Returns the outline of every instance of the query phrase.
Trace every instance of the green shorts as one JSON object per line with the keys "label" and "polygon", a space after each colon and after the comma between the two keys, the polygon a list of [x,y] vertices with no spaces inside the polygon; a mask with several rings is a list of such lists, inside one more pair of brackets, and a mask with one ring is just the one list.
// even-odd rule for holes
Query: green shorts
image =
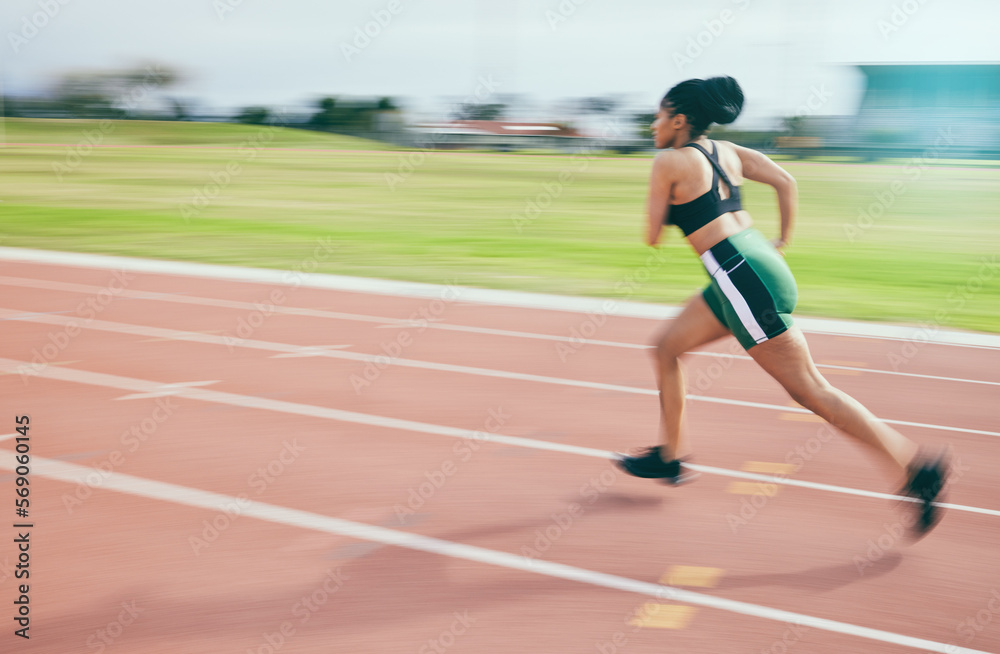
{"label": "green shorts", "polygon": [[703,296],[716,317],[731,331],[745,350],[785,332],[793,323],[791,315],[797,301],[797,288],[794,278],[783,257],[758,230],[749,228],[720,242],[700,256],[712,280],[703,292]]}

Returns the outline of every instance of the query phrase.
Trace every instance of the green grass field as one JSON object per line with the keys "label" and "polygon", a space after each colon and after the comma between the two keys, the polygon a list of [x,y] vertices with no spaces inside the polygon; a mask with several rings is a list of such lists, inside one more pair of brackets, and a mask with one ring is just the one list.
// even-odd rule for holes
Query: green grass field
{"label": "green grass field", "polygon": [[[430,282],[679,303],[706,283],[705,272],[676,229],[671,229],[658,259],[641,241],[649,157],[528,156],[484,153],[396,152],[374,142],[288,129],[214,124],[127,122],[55,121],[7,119],[2,133],[6,142],[52,145],[0,147],[0,245],[279,268],[299,267],[326,238],[337,246],[317,267],[323,272]],[[797,314],[930,324],[1000,332],[1000,168],[981,165],[864,164],[781,162],[799,180],[800,214],[795,242],[786,255],[801,287]],[[763,232],[776,235],[777,215],[773,191],[749,182],[744,188],[745,205]],[[148,147],[87,147],[98,140],[103,145]]]}

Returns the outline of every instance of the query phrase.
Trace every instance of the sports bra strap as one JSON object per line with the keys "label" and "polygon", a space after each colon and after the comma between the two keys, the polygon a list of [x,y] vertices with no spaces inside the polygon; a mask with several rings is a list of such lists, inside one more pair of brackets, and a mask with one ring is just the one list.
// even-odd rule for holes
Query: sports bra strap
{"label": "sports bra strap", "polygon": [[[726,184],[729,190],[732,195],[734,187],[729,178],[717,159],[718,151],[717,145],[713,144],[715,155],[711,154],[704,148],[701,145],[691,142],[682,147],[692,147],[703,153],[710,162],[714,170],[722,179]],[[718,188],[713,188],[714,192],[718,193]]]}

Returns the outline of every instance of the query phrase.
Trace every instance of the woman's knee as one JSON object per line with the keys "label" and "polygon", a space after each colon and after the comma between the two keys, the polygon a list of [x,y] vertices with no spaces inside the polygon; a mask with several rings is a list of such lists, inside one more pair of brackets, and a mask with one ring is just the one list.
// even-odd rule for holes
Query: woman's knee
{"label": "woman's knee", "polygon": [[668,363],[675,362],[683,352],[678,352],[670,333],[668,332],[658,339],[654,346],[652,353],[655,359],[660,363]]}

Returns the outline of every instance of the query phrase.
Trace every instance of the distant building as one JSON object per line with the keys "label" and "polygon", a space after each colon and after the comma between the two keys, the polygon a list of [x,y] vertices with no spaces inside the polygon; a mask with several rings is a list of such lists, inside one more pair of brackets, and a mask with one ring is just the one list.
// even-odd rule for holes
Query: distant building
{"label": "distant building", "polygon": [[1000,153],[1000,64],[943,64],[871,64],[857,66],[866,78],[864,96],[853,126],[852,140],[875,147],[918,149],[945,146],[943,157],[973,156]]}
{"label": "distant building", "polygon": [[505,150],[522,149],[571,149],[580,145],[573,142],[581,140],[582,135],[571,127],[557,123],[520,122],[477,120],[458,120],[446,122],[417,124],[411,130],[415,145],[435,149],[452,149],[467,148]]}

